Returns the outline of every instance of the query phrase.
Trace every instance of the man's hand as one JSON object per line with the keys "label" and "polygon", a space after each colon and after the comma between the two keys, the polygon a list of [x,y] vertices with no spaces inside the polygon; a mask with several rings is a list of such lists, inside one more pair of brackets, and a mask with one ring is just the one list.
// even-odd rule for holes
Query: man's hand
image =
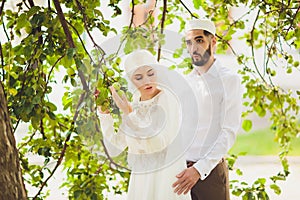
{"label": "man's hand", "polygon": [[199,173],[194,167],[191,167],[184,170],[176,176],[178,179],[172,186],[176,189],[173,191],[179,195],[183,193],[186,194],[187,194],[197,182],[200,178],[201,177]]}

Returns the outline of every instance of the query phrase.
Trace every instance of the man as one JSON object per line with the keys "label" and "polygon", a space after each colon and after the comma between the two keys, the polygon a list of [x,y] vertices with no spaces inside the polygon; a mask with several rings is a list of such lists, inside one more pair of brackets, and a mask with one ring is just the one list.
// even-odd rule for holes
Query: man
{"label": "man", "polygon": [[197,131],[193,141],[187,151],[187,168],[176,176],[178,180],[173,184],[174,192],[179,194],[191,191],[192,200],[229,200],[229,191],[228,168],[224,158],[228,151],[234,143],[236,134],[239,128],[241,119],[242,95],[242,89],[239,77],[228,69],[222,66],[220,62],[214,56],[214,52],[216,45],[216,39],[215,35],[216,29],[214,24],[209,20],[196,19],[189,22],[189,27],[186,33],[186,41],[187,49],[192,58],[194,69],[188,76],[188,80],[195,89],[199,108],[199,121]]}

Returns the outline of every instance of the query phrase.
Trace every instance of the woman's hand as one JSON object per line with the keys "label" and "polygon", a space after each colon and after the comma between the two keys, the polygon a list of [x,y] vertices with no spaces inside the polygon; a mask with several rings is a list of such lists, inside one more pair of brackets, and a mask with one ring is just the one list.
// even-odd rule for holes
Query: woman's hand
{"label": "woman's hand", "polygon": [[123,113],[127,115],[128,114],[132,112],[132,108],[127,99],[125,94],[124,94],[121,96],[118,94],[113,86],[110,86],[109,88],[112,94],[112,97],[118,108],[123,111]]}

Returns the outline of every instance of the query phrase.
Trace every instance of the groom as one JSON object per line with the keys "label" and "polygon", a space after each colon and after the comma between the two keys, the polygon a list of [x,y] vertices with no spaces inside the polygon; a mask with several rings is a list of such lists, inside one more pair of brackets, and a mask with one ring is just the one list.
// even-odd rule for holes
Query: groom
{"label": "groom", "polygon": [[216,47],[216,39],[215,35],[216,29],[214,23],[209,20],[196,19],[189,21],[189,27],[186,32],[186,43],[187,49],[192,58],[194,68],[187,78],[195,90],[199,108],[199,123],[195,138],[187,151],[187,166],[189,167],[177,175],[177,180],[173,185],[175,193],[179,194],[191,192],[192,200],[230,200],[229,191],[228,168],[224,158],[234,143],[237,131],[240,127],[242,104],[242,89],[239,77],[221,64],[214,56],[214,51]]}

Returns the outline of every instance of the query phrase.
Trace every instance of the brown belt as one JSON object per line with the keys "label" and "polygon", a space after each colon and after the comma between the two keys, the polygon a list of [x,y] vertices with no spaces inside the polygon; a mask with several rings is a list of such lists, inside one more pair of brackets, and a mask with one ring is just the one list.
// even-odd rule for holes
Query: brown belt
{"label": "brown belt", "polygon": [[[196,162],[190,161],[186,161],[186,163],[188,168],[194,165]],[[225,161],[225,159],[223,158],[219,161],[218,165],[219,164]]]}

